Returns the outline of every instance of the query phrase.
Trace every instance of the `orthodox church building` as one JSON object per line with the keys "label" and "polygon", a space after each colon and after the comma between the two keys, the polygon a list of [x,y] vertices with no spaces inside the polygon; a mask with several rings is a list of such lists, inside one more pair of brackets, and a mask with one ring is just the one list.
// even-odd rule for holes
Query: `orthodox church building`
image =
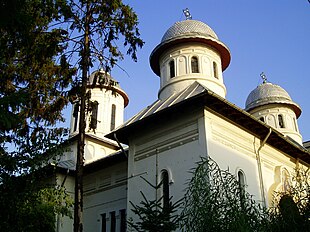
{"label": "orthodox church building", "polygon": [[[116,81],[108,74],[100,70],[90,75],[88,83],[93,103],[92,111],[87,117],[87,125],[85,151],[84,186],[84,203],[83,222],[85,231],[112,231],[121,232],[126,231],[126,220],[131,218],[135,221],[136,216],[132,213],[130,201],[138,205],[142,199],[140,191],[150,200],[162,196],[166,199],[172,196],[174,201],[183,197],[187,182],[191,177],[190,170],[194,168],[201,157],[210,157],[217,162],[222,169],[229,169],[239,180],[247,191],[264,206],[271,206],[274,191],[285,190],[295,167],[302,166],[309,167],[310,161],[309,142],[303,143],[298,127],[298,118],[301,114],[301,109],[283,88],[265,80],[251,92],[246,100],[245,109],[240,108],[227,100],[223,73],[230,63],[231,55],[228,48],[208,25],[200,21],[190,19],[177,22],[167,30],[159,44],[150,55],[150,67],[159,78],[160,84],[158,99],[124,123],[123,118],[124,108],[128,105],[129,98]],[[60,171],[57,180],[73,193],[74,189],[74,179],[73,174],[76,162],[78,121],[79,108],[73,105],[70,133],[70,145],[59,162]],[[57,231],[72,231],[72,219],[57,217]],[[156,192],[145,180],[154,185],[163,181],[163,187]]]}

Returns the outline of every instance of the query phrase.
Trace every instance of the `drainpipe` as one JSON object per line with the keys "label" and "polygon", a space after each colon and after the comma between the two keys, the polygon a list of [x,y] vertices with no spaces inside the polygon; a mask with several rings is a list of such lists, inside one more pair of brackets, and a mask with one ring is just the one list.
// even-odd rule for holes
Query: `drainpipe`
{"label": "drainpipe", "polygon": [[269,131],[265,138],[262,142],[256,153],[257,164],[258,166],[259,180],[261,193],[262,203],[263,201],[263,205],[266,209],[266,200],[264,188],[264,185],[262,171],[260,155],[260,151],[265,144],[267,140],[271,134],[273,129],[269,128]]}
{"label": "drainpipe", "polygon": [[123,147],[119,141],[116,135],[116,133],[113,133],[113,136],[115,140],[120,148],[123,154],[128,158],[128,156]]}

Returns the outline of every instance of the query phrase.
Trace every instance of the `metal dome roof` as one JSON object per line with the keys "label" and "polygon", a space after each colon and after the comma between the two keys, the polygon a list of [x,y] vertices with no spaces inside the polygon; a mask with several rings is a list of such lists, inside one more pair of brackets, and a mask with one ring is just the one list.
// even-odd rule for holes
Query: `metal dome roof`
{"label": "metal dome roof", "polygon": [[216,34],[208,25],[200,21],[194,20],[186,20],[178,22],[177,22],[167,30],[163,37],[161,41],[162,43],[168,40],[191,35],[196,35],[209,37],[210,36],[216,39],[218,39],[217,35]]}
{"label": "metal dome roof", "polygon": [[281,87],[277,85],[270,83],[263,83],[256,88],[251,92],[247,98],[246,102],[246,106],[245,111],[249,111],[260,106],[277,103],[289,105],[294,111],[296,115],[297,119],[300,116],[301,112],[299,105],[292,101],[292,100],[288,93]]}
{"label": "metal dome roof", "polygon": [[176,23],[168,29],[162,38],[161,42],[152,52],[150,56],[150,64],[152,69],[158,76],[160,75],[159,58],[161,54],[171,47],[182,43],[189,42],[197,42],[205,44],[217,50],[221,56],[222,62],[222,70],[225,70],[228,66],[231,59],[230,52],[227,46],[219,40],[215,32],[206,24],[200,21],[194,20],[184,20]]}

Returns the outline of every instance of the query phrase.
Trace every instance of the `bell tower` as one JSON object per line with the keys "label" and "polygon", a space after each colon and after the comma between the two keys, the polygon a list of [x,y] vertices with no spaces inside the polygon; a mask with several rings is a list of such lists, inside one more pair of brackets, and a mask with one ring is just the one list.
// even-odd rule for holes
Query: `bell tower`
{"label": "bell tower", "polygon": [[[120,87],[119,83],[111,77],[111,75],[103,70],[99,70],[94,72],[89,76],[88,80],[87,91],[89,99],[88,105],[88,111],[86,115],[86,134],[92,134],[101,137],[113,130],[124,122],[124,108],[128,105],[129,99],[127,95]],[[72,109],[70,131],[70,138],[78,133],[79,107],[79,102],[74,102]]]}

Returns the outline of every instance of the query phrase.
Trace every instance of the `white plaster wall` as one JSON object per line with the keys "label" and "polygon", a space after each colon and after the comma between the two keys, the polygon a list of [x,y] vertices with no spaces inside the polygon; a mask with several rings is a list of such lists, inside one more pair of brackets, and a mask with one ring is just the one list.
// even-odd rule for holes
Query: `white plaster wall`
{"label": "white plaster wall", "polygon": [[120,210],[127,208],[127,162],[124,162],[114,165],[102,170],[89,174],[84,177],[84,214],[83,218],[84,228],[85,231],[101,231],[102,219],[101,215],[105,213],[107,218],[106,222],[107,228],[106,226],[107,231],[110,231],[110,212],[115,211],[116,215],[116,231],[119,232],[120,230]]}
{"label": "white plaster wall", "polygon": [[[74,198],[75,179],[72,176],[58,173],[56,176],[56,180],[58,185],[60,185],[64,182],[64,186],[67,192],[71,197],[73,200]],[[73,218],[68,217],[68,216],[63,217],[59,215],[56,215],[56,232],[64,232],[73,231]],[[73,207],[72,209],[72,217],[73,215]]]}
{"label": "white plaster wall", "polygon": [[168,170],[170,182],[170,194],[173,198],[172,201],[177,201],[183,197],[187,182],[191,176],[189,172],[195,165],[196,162],[200,160],[200,156],[206,156],[205,139],[204,133],[199,133],[200,129],[199,125],[203,122],[203,116],[194,112],[189,117],[182,120],[177,119],[172,122],[170,121],[160,127],[156,126],[140,133],[144,136],[136,135],[134,139],[130,143],[128,171],[129,178],[128,181],[128,198],[127,203],[128,211],[128,218],[132,217],[135,221],[136,217],[130,210],[132,207],[129,201],[135,204],[139,204],[142,199],[140,192],[141,191],[146,195],[149,201],[161,196],[161,191],[156,192],[148,183],[141,178],[141,176],[154,185],[160,181],[160,173],[163,169]]}
{"label": "white plaster wall", "polygon": [[116,152],[116,150],[108,146],[102,146],[104,145],[97,143],[99,142],[95,142],[95,140],[88,139],[86,140],[85,153],[84,160],[85,164],[88,164],[93,162],[97,160],[105,157],[115,152]]}
{"label": "white plaster wall", "polygon": [[254,196],[255,199],[262,202],[261,185],[259,179],[259,172],[257,162],[257,154],[259,155],[261,161],[263,181],[264,191],[267,206],[272,204],[272,193],[276,190],[275,186],[279,186],[276,168],[285,167],[292,173],[294,168],[296,165],[295,160],[286,154],[266,144],[262,148],[258,154],[258,150],[262,141],[257,138],[248,132],[225,120],[213,113],[206,110],[206,114],[205,118],[207,131],[208,154],[219,164],[222,169],[229,169],[231,173],[236,174],[239,169],[243,170],[246,176],[247,191]]}

